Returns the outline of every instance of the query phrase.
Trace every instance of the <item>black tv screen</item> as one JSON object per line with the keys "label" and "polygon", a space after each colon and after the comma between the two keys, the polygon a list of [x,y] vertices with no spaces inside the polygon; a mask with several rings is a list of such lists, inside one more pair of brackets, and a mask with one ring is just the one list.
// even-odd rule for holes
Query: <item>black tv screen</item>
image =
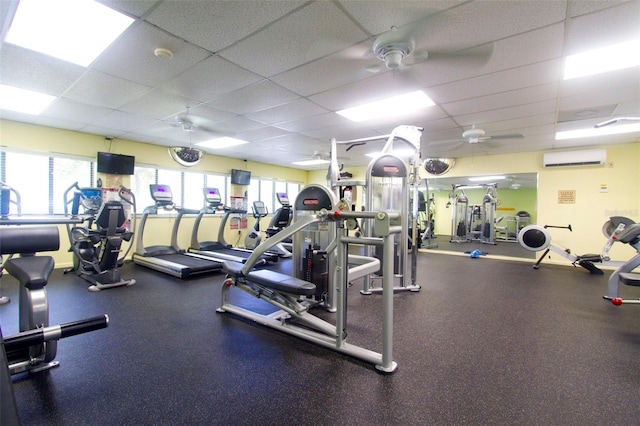
{"label": "black tv screen", "polygon": [[133,156],[101,152],[97,152],[97,171],[101,173],[123,175],[134,175],[135,157]]}
{"label": "black tv screen", "polygon": [[250,184],[251,176],[251,172],[249,171],[242,170],[236,169],[232,169],[231,172],[231,182],[232,184],[243,185],[248,185]]}

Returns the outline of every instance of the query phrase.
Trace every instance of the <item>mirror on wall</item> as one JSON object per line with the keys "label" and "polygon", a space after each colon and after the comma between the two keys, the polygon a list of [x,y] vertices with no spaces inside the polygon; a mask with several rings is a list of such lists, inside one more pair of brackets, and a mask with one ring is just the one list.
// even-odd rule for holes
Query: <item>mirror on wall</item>
{"label": "mirror on wall", "polygon": [[537,222],[537,173],[519,173],[490,176],[472,176],[454,177],[450,176],[430,177],[426,179],[429,189],[429,215],[434,237],[430,248],[444,251],[463,252],[476,249],[492,254],[530,259],[536,257],[537,253],[524,250],[517,242],[517,232],[528,224]]}

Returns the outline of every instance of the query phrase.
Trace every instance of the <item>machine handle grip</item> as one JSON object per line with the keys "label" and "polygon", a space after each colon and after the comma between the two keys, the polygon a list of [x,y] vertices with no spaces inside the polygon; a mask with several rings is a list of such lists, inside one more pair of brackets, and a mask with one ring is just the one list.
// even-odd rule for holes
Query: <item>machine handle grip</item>
{"label": "machine handle grip", "polygon": [[105,313],[104,315],[98,316],[91,318],[57,325],[48,327],[30,330],[5,337],[4,344],[6,352],[17,350],[50,341],[68,337],[108,327],[108,317]]}

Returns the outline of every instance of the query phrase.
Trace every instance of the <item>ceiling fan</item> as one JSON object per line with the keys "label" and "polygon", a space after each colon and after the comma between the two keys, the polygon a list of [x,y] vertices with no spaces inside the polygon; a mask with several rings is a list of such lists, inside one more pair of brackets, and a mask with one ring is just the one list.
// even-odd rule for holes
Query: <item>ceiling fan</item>
{"label": "ceiling fan", "polygon": [[[449,51],[433,49],[422,49],[416,50],[416,40],[414,34],[416,27],[415,25],[400,29],[393,26],[390,31],[380,34],[374,41],[370,52],[383,63],[386,68],[393,70],[418,64],[427,61],[432,62],[442,62],[446,61],[454,65],[458,64],[462,66],[483,66],[491,57],[494,50],[494,44],[490,43],[472,48]],[[366,70],[373,73],[380,72],[382,64],[378,64],[367,66]]]}
{"label": "ceiling fan", "polygon": [[189,109],[188,106],[186,114],[180,114],[175,117],[175,123],[171,125],[181,128],[185,132],[189,133],[189,146],[187,147],[175,146],[168,149],[169,154],[172,159],[183,167],[193,167],[201,161],[205,154],[203,150],[193,147],[191,137],[193,132],[194,132],[200,128],[195,125],[194,121],[189,113]]}
{"label": "ceiling fan", "polygon": [[456,139],[435,141],[430,143],[431,146],[440,146],[456,142],[459,144],[454,144],[449,148],[454,149],[462,144],[468,144],[473,145],[489,141],[501,140],[518,139],[524,138],[524,135],[520,133],[507,134],[487,135],[484,129],[478,128],[474,126],[470,129],[466,130],[462,133],[461,138]]}

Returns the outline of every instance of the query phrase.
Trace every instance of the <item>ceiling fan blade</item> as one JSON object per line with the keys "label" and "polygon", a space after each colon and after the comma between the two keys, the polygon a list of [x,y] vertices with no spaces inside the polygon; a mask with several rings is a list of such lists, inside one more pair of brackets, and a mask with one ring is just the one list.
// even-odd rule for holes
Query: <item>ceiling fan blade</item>
{"label": "ceiling fan blade", "polygon": [[431,62],[436,62],[453,66],[463,66],[482,67],[490,60],[493,54],[495,47],[495,43],[489,43],[481,46],[455,51],[441,51],[429,49],[417,51],[408,57],[404,62],[407,65],[412,65],[426,61]]}
{"label": "ceiling fan blade", "polygon": [[524,135],[520,133],[515,133],[517,134],[510,134],[494,135],[485,137],[480,139],[489,140],[499,140],[516,139],[520,139],[524,138]]}

